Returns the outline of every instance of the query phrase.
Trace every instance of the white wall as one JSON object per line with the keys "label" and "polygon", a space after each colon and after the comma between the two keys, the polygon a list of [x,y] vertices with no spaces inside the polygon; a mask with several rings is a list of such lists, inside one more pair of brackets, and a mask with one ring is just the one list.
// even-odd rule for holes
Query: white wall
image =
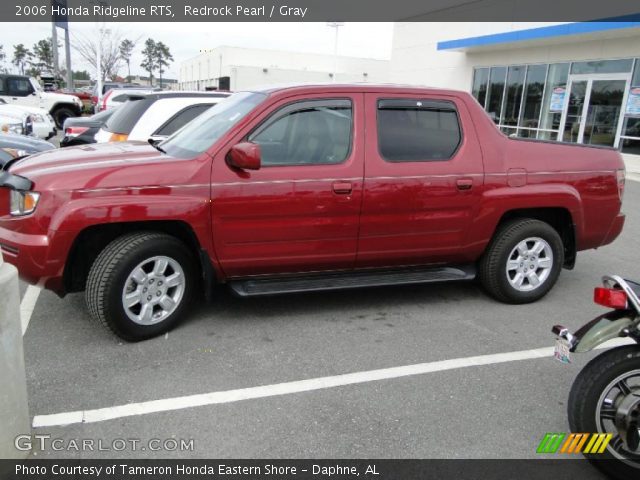
{"label": "white wall", "polygon": [[[232,89],[250,88],[267,83],[332,81],[329,75],[334,69],[334,56],[327,55],[222,46],[197,56],[182,63],[179,70],[179,81],[182,89],[203,88],[207,85],[217,85],[215,79],[221,76],[232,76]],[[384,60],[367,59],[354,57],[338,57],[336,63],[337,81],[360,81],[389,82],[389,62]],[[239,72],[243,75],[237,79],[237,86],[234,86],[233,72]]]}

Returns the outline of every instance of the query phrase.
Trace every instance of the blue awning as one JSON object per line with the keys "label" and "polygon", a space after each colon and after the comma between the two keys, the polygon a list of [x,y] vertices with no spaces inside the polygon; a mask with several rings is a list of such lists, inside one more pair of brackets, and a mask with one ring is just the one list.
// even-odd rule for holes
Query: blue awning
{"label": "blue awning", "polygon": [[[640,34],[640,21],[596,21],[594,22],[580,22],[555,25],[487,35],[442,41],[437,44],[437,50],[464,51],[478,48],[496,46],[525,46],[530,43],[534,44],[544,40],[564,38],[570,40],[571,36],[576,36],[576,40],[581,39],[586,35],[610,32],[623,32],[629,29],[637,29]],[[629,19],[638,19],[640,15],[635,15],[622,18]]]}

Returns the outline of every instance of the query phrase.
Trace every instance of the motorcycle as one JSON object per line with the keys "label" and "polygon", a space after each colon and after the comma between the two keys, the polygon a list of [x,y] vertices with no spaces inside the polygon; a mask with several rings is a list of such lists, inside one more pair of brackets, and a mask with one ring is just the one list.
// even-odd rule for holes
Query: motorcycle
{"label": "motorcycle", "polygon": [[594,289],[594,303],[613,309],[588,323],[573,334],[563,325],[555,325],[551,330],[557,336],[554,357],[564,363],[570,363],[571,354],[588,352],[604,342],[620,337],[630,338],[637,343],[610,349],[591,360],[576,377],[571,389],[568,404],[568,414],[571,433],[605,434],[602,438],[607,447],[594,452],[587,448],[581,450],[587,459],[603,472],[620,479],[640,478],[640,284],[615,276],[603,276],[603,286]]}

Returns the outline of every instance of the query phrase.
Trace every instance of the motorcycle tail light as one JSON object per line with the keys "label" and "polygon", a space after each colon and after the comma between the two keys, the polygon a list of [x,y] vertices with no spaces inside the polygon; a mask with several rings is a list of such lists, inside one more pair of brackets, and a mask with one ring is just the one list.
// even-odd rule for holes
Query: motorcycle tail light
{"label": "motorcycle tail light", "polygon": [[594,303],[607,307],[617,309],[627,309],[627,296],[625,292],[621,290],[617,290],[600,287],[594,289]]}

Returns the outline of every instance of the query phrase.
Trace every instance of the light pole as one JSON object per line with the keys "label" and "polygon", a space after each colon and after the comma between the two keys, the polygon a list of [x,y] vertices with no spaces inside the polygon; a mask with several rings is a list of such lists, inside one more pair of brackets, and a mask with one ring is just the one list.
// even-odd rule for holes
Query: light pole
{"label": "light pole", "polygon": [[344,26],[344,22],[327,22],[326,24],[327,26],[335,29],[334,46],[333,70],[332,80],[334,84],[336,81],[337,69],[338,47],[338,33],[340,27]]}

